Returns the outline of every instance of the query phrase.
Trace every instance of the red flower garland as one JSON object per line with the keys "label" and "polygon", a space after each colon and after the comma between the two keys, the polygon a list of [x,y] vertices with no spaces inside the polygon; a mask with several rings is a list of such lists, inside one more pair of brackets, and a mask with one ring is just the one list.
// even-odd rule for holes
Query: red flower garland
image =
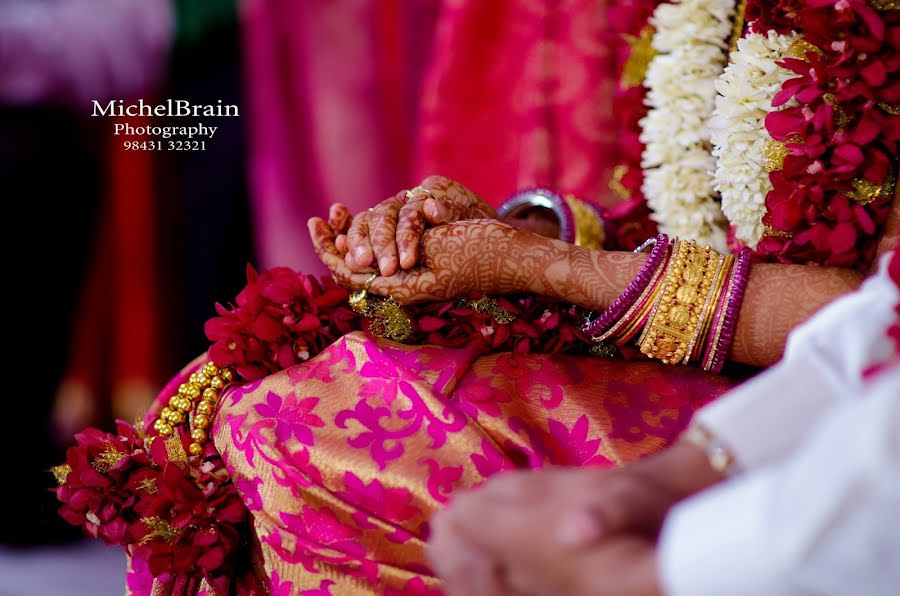
{"label": "red flower garland", "polygon": [[146,560],[154,576],[205,578],[213,586],[227,585],[234,570],[242,566],[238,544],[249,531],[247,511],[214,450],[208,449],[202,460],[189,464],[184,445],[178,438],[145,437],[130,424],[118,421],[116,435],[90,428],[76,436],[77,445],[68,449],[66,463],[54,471],[64,478],[55,493],[62,504],[59,515],[74,525],[81,525],[89,535],[103,539],[107,544],[125,546],[133,556]]}
{"label": "red flower garland", "polygon": [[[349,293],[330,278],[317,279],[286,268],[277,268],[258,274],[248,267],[248,283],[230,307],[216,305],[218,316],[206,322],[205,331],[212,345],[209,351],[210,359],[218,365],[232,367],[244,382],[250,382],[307,360],[348,332],[368,329],[368,321],[347,307]],[[577,308],[541,297],[520,295],[497,298],[497,304],[516,318],[507,324],[496,324],[490,314],[476,310],[459,300],[411,305],[404,309],[410,317],[413,329],[412,343],[425,343],[455,348],[466,346],[482,350],[539,352],[544,353],[583,350],[585,346],[575,338],[580,325],[580,315]]]}
{"label": "red flower garland", "polygon": [[762,221],[777,232],[762,239],[756,249],[763,258],[785,262],[812,262],[835,266],[866,267],[873,260],[881,227],[891,209],[890,195],[865,204],[854,199],[854,185],[863,180],[874,186],[882,185],[892,177],[900,147],[900,118],[885,110],[900,103],[900,10],[877,11],[863,0],[788,0],[775,3],[751,2],[746,13],[759,19],[750,27],[757,32],[770,27],[780,31],[794,29],[802,32],[804,39],[822,51],[807,53],[806,60],[787,58],[778,64],[799,75],[785,82],[772,103],[778,108],[793,98],[799,105],[770,113],[765,124],[772,138],[786,143],[789,150],[781,170],[769,174],[773,187],[766,199],[767,212]]}

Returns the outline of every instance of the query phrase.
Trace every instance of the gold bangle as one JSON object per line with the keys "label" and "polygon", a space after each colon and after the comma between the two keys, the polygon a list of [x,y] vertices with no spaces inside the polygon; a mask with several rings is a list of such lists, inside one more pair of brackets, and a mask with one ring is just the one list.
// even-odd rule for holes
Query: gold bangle
{"label": "gold bangle", "polygon": [[[730,303],[734,287],[735,270],[733,268],[725,282],[725,286],[723,289],[725,292],[724,302],[726,305]],[[720,339],[721,333],[724,326],[721,321],[716,327],[714,333],[714,335],[708,345],[715,346],[717,345]],[[703,369],[708,371],[713,369],[715,350],[711,348],[709,356],[703,363]]]}
{"label": "gold bangle", "polygon": [[684,242],[676,238],[673,242],[672,255],[666,267],[665,275],[661,283],[659,292],[657,292],[648,320],[637,342],[638,346],[643,345],[649,334],[651,328],[650,324],[655,318],[663,298],[663,290],[669,283],[674,271],[673,263],[675,262],[676,257],[680,257],[685,249]]}
{"label": "gold bangle", "polygon": [[[657,287],[651,289],[651,293],[639,311],[631,322],[621,334],[620,336],[625,342],[624,338],[632,337],[644,323],[648,320],[646,316],[652,308],[660,291],[660,287],[657,283]],[[620,341],[618,345],[623,344]]]}
{"label": "gold bangle", "polygon": [[713,283],[716,270],[712,263],[718,263],[718,254],[708,247],[700,249],[692,240],[681,244],[671,264],[672,274],[667,280],[662,292],[658,307],[648,324],[649,331],[639,346],[644,354],[669,364],[679,364],[688,353],[694,333],[701,324],[700,316]]}
{"label": "gold bangle", "polygon": [[603,223],[596,211],[586,203],[571,195],[568,195],[562,198],[571,209],[575,231],[574,245],[591,249],[601,249],[605,240],[605,235]]}
{"label": "gold bangle", "polygon": [[719,301],[726,285],[729,275],[733,268],[735,257],[732,253],[725,256],[719,272],[707,302],[707,309],[704,315],[702,327],[697,337],[697,341],[694,347],[692,358],[698,362],[702,359],[703,349],[707,344],[708,336]]}
{"label": "gold bangle", "polygon": [[695,328],[683,360],[681,364],[688,364],[693,357],[695,353],[699,338],[703,336],[703,332],[712,315],[712,311],[710,305],[715,295],[727,256],[720,256],[717,260],[712,283],[707,292],[706,298],[700,311],[699,316],[699,323]]}
{"label": "gold bangle", "polygon": [[659,288],[658,280],[664,273],[666,267],[662,266],[655,270],[648,285],[641,294],[638,299],[620,319],[607,331],[601,335],[592,339],[597,343],[605,341],[611,338],[613,342],[619,338],[627,335],[624,333],[617,333],[630,321],[634,320],[635,312],[638,308],[642,309],[641,315],[651,308],[656,299],[656,293]]}

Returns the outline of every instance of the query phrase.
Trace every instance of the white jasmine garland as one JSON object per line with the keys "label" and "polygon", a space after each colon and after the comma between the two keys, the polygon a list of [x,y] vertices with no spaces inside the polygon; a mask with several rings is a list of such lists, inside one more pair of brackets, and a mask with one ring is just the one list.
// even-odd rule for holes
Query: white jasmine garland
{"label": "white jasmine garland", "polygon": [[714,86],[719,93],[714,113],[709,125],[714,155],[717,159],[714,178],[714,189],[720,193],[722,211],[734,228],[735,237],[753,249],[764,234],[762,218],[766,211],[765,198],[772,187],[764,163],[764,148],[769,137],[765,127],[765,116],[773,110],[772,99],[780,89],[783,82],[795,76],[792,72],[779,67],[775,64],[797,38],[797,34],[781,35],[769,30],[768,35],[752,33],[738,41],[737,50],[731,54],[731,61]]}
{"label": "white jasmine garland", "polygon": [[652,43],[658,54],[649,65],[646,77],[648,114],[641,122],[642,129],[644,181],[642,190],[662,232],[708,245],[721,252],[727,251],[727,225],[716,197],[713,176],[716,164],[710,149],[709,121],[715,108],[716,80],[722,73],[727,57],[727,43],[731,33],[734,4],[732,0],[684,0],[658,6],[650,20],[656,31]]}

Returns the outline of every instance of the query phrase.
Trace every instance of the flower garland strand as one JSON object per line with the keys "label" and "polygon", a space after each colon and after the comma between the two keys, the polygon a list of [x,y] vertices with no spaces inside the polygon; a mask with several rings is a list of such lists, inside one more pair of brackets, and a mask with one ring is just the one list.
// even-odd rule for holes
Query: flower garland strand
{"label": "flower garland strand", "polygon": [[712,153],[716,160],[714,186],[720,195],[722,211],[732,227],[735,238],[748,247],[753,248],[766,232],[762,219],[766,212],[765,197],[772,188],[767,172],[780,167],[780,163],[773,151],[777,151],[765,127],[765,117],[773,110],[772,99],[785,81],[793,75],[775,63],[782,58],[798,37],[795,33],[784,36],[770,30],[768,34],[751,33],[737,42],[737,50],[731,53],[729,64],[714,86],[720,95],[716,98],[716,107],[710,122],[710,137],[714,147]]}
{"label": "flower garland strand", "polygon": [[893,1],[844,0],[835,3],[812,0],[781,0],[773,4],[757,1],[748,6],[748,14],[759,18],[750,28],[755,31],[773,29],[783,34],[790,28],[801,32],[810,50],[801,57],[787,57],[778,64],[794,75],[773,98],[772,105],[781,109],[766,116],[766,130],[774,140],[790,144],[781,169],[770,174],[772,189],[766,197],[766,214],[762,221],[776,233],[764,236],[757,245],[757,252],[766,259],[784,262],[813,262],[831,266],[867,268],[874,258],[880,230],[890,211],[900,139],[900,3]]}
{"label": "flower garland strand", "polygon": [[715,82],[724,68],[735,9],[733,0],[685,0],[672,4],[660,4],[650,21],[656,29],[652,44],[658,54],[650,63],[646,78],[648,114],[641,122],[643,132],[640,139],[645,145],[642,162],[644,173],[643,191],[662,233],[694,240],[724,252],[727,248],[727,226],[715,196],[713,177],[716,162],[710,152],[709,122],[715,107]]}

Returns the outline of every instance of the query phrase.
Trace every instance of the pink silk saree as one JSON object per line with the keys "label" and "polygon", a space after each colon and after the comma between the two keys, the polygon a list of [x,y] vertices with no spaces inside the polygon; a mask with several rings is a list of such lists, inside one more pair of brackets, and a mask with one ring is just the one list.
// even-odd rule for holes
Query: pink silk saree
{"label": "pink silk saree", "polygon": [[[346,335],[309,361],[229,391],[222,399],[212,435],[251,517],[256,545],[250,547],[259,594],[441,594],[440,583],[427,567],[424,550],[431,514],[450,501],[455,491],[476,486],[500,471],[556,465],[612,467],[663,449],[683,428],[697,408],[728,390],[735,382],[688,367],[666,367],[650,361],[626,362],[580,356],[507,353],[483,354],[472,350],[398,344],[356,332]],[[132,594],[171,593],[174,587],[151,577],[137,560],[129,572],[128,587]],[[193,365],[172,383],[179,383],[194,369]]]}

